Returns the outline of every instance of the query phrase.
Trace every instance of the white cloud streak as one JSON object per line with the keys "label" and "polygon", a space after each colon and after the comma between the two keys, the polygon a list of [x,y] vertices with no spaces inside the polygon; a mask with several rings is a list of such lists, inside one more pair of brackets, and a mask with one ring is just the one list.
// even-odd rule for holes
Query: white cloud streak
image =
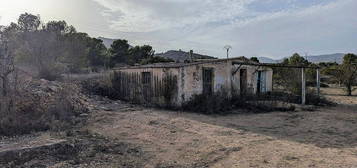
{"label": "white cloud streak", "polygon": [[[162,4],[163,0],[150,1],[130,0],[122,0],[110,4],[111,8],[107,6],[111,11],[120,11],[121,15],[119,19],[113,21],[111,26],[113,30],[120,31],[119,35],[132,39],[138,43],[150,43],[160,51],[179,48],[187,50],[191,49],[208,54],[219,56],[223,56],[224,52],[221,47],[226,44],[230,44],[234,47],[233,51],[233,55],[282,57],[297,52],[308,52],[311,54],[322,54],[332,52],[357,52],[352,43],[357,44],[355,39],[357,31],[356,27],[357,3],[355,0],[337,0],[327,3],[313,3],[303,8],[297,7],[295,0],[291,0],[287,3],[293,7],[271,12],[256,12],[248,7],[252,3],[259,3],[259,1],[232,0],[218,1],[208,0],[195,3],[199,1],[177,0],[169,0]],[[102,4],[109,4],[110,0],[94,0],[98,2],[102,1]],[[271,3],[279,0],[269,0]],[[115,7],[122,5],[119,9]]]}
{"label": "white cloud streak", "polygon": [[221,1],[213,0],[121,0],[117,1],[113,0],[93,0],[109,9],[103,13],[108,16],[111,13],[118,16],[117,20],[112,20],[112,25],[111,26],[114,30],[118,30],[128,32],[147,32],[160,30],[164,29],[182,27],[200,25],[210,22],[219,22],[228,20],[232,20],[237,16],[243,16],[247,12],[244,6],[253,0],[219,0]]}

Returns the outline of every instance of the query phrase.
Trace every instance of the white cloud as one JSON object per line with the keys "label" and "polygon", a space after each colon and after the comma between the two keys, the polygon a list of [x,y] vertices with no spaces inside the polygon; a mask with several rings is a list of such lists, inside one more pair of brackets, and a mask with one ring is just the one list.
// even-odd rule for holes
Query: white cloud
{"label": "white cloud", "polygon": [[[187,16],[183,14],[171,16],[173,14],[169,12],[169,16],[165,16],[168,11],[149,8],[144,10],[152,15],[140,13],[140,18],[130,20],[131,26],[125,27],[133,32],[139,31],[145,33],[117,33],[122,37],[127,38],[139,44],[146,43],[152,44],[159,51],[164,51],[170,49],[183,49],[187,50],[191,49],[208,54],[218,56],[224,56],[223,45],[230,44],[233,46],[232,55],[237,56],[261,56],[280,57],[287,56],[295,52],[308,52],[311,54],[320,54],[336,52],[356,52],[357,36],[357,1],[353,0],[335,0],[334,2],[326,3],[318,3],[302,8],[298,7],[286,8],[278,11],[270,12],[254,12],[247,7],[252,1],[242,1],[233,7],[223,5],[219,10],[209,9],[219,2],[208,1],[205,5],[200,4],[202,8],[196,10],[197,15]],[[125,18],[122,24],[119,19],[112,25],[118,28],[126,23]],[[224,7],[228,14],[217,15]],[[199,8],[193,2],[193,9]],[[213,11],[206,15],[204,11]],[[157,30],[153,32],[147,32],[147,30]],[[156,13],[155,17],[145,17],[153,15]],[[239,8],[239,12],[234,11]],[[143,23],[148,22],[148,26]],[[294,3],[293,0],[289,3]]]}
{"label": "white cloud", "polygon": [[109,9],[104,13],[107,15],[111,12],[115,15],[119,14],[118,20],[112,20],[112,29],[128,32],[147,32],[171,28],[200,25],[201,24],[205,24],[209,22],[219,22],[233,19],[237,16],[245,15],[246,12],[245,5],[253,1],[251,0],[219,0],[221,1],[213,0],[121,0],[117,1],[111,0],[93,0]]}

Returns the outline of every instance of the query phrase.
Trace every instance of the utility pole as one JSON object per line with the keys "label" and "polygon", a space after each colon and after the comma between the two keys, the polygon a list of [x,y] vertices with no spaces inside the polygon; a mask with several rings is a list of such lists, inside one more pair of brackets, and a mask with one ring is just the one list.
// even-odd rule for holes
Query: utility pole
{"label": "utility pole", "polygon": [[305,68],[301,68],[302,74],[302,105],[305,105],[306,103],[306,79],[305,72]]}
{"label": "utility pole", "polygon": [[317,94],[319,98],[320,96],[320,90],[321,80],[320,73],[320,69],[319,68],[315,71],[317,71],[316,77],[317,81]]}

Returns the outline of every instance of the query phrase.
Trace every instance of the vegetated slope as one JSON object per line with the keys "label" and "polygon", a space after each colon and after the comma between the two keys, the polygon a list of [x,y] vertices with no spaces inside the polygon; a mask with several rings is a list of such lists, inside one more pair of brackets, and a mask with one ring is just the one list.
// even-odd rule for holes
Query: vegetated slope
{"label": "vegetated slope", "polygon": [[[164,57],[165,58],[169,58],[174,60],[178,62],[183,62],[190,59],[190,53],[188,52],[183,51],[179,50],[180,51],[175,50],[171,50],[164,53],[160,53],[155,55],[156,56]],[[194,53],[193,55],[193,59],[217,59],[217,58],[210,56],[198,54]]]}

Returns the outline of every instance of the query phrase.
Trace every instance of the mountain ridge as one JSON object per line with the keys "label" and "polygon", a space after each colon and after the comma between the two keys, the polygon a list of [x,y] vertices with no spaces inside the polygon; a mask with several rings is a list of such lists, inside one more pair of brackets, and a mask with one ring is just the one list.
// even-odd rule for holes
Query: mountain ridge
{"label": "mountain ridge", "polygon": [[[334,62],[341,63],[343,62],[343,58],[345,54],[343,53],[336,53],[332,54],[316,55],[312,55],[304,57],[306,59],[310,62],[314,63],[327,62]],[[262,63],[279,63],[283,61],[283,59],[274,59],[267,57],[258,57],[259,61]]]}

